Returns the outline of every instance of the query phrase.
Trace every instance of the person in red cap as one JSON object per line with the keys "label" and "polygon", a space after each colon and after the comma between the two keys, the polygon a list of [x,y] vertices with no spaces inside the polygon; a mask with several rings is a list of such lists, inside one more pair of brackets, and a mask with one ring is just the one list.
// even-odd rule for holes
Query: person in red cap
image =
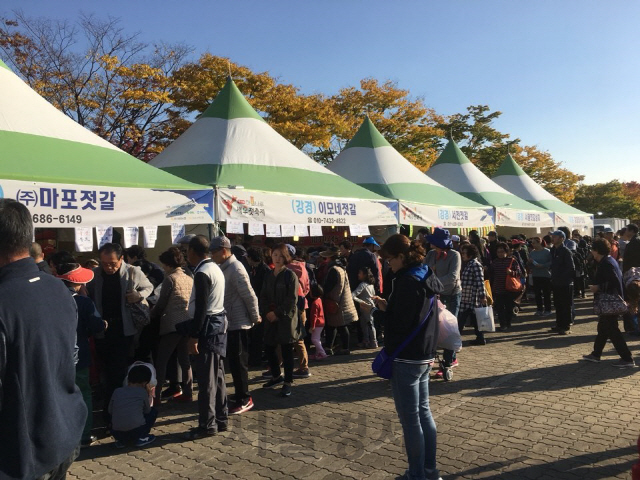
{"label": "person in red cap", "polygon": [[94,272],[75,263],[66,263],[58,266],[56,276],[63,281],[71,293],[76,303],[78,311],[77,337],[78,355],[78,362],[76,366],[76,384],[82,393],[83,399],[87,407],[88,413],[81,439],[81,447],[88,447],[96,441],[96,437],[91,435],[93,420],[92,411],[92,391],[90,381],[90,364],[91,358],[89,342],[89,337],[102,333],[105,329],[105,323],[97,310],[93,301],[88,297],[79,295],[80,289],[94,278]]}

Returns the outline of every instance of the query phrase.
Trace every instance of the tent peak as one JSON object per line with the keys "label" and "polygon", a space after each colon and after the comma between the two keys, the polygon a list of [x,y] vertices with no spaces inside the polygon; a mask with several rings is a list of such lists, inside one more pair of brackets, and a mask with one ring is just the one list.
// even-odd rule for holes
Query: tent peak
{"label": "tent peak", "polygon": [[494,178],[505,175],[512,176],[522,176],[527,174],[524,171],[517,163],[510,153],[508,153],[505,158],[503,162],[498,169],[493,177]]}
{"label": "tent peak", "polygon": [[246,118],[253,118],[261,121],[265,121],[251,106],[244,96],[240,91],[229,73],[224,86],[217,95],[215,99],[203,113],[199,118],[219,118],[223,119]]}
{"label": "tent peak", "polygon": [[447,145],[438,158],[434,163],[433,166],[446,163],[452,164],[456,164],[463,165],[461,164],[471,163],[467,156],[462,151],[458,146],[456,142],[451,138],[449,138]]}
{"label": "tent peak", "polygon": [[388,147],[392,147],[390,143],[385,139],[372,122],[368,115],[365,115],[365,119],[356,133],[346,146],[345,149],[356,147],[369,148]]}

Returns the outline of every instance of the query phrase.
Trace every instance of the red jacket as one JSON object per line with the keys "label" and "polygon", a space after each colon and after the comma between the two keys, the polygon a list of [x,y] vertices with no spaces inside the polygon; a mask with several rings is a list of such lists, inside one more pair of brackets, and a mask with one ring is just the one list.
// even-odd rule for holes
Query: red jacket
{"label": "red jacket", "polygon": [[316,298],[310,301],[309,310],[309,314],[310,328],[313,329],[319,327],[324,327],[325,323],[323,307],[321,298]]}

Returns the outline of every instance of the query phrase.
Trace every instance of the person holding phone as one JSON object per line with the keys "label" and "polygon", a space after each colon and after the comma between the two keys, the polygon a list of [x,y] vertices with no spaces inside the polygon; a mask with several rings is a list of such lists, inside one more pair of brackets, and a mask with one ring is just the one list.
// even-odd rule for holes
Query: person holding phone
{"label": "person holding phone", "polygon": [[[438,324],[436,315],[432,312],[429,318],[414,337],[393,361],[391,383],[396,410],[403,429],[405,447],[408,459],[408,468],[402,479],[441,480],[436,464],[436,427],[429,405],[429,375],[435,358]],[[427,284],[429,278],[433,273],[429,267],[423,263],[426,253],[421,241],[412,241],[404,235],[398,234],[389,237],[382,247],[381,253],[388,261],[391,268],[396,275],[389,300],[374,296],[375,308],[368,304],[361,304],[361,308],[383,323],[385,330],[385,351],[390,356],[420,324],[423,319],[420,314],[426,300],[433,297],[434,293]]]}

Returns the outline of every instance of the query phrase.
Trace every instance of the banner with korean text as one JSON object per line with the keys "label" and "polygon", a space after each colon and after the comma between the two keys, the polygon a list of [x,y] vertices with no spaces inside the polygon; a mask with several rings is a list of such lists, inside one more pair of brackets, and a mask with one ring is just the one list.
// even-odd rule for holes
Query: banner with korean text
{"label": "banner with korean text", "polygon": [[573,214],[568,214],[555,212],[555,228],[565,226],[572,230],[579,230],[582,235],[589,234],[590,236],[594,226],[594,216],[587,214],[583,215]]}
{"label": "banner with korean text", "polygon": [[510,208],[498,207],[496,210],[496,225],[527,228],[553,227],[554,223],[554,213],[547,211],[524,211]]}
{"label": "banner with korean text", "polygon": [[83,185],[58,184],[0,179],[0,198],[14,198],[29,208],[36,228],[67,228],[106,225],[117,226],[191,224],[209,224],[214,221],[213,206],[214,189],[200,190],[163,190],[143,188],[93,186]]}
{"label": "banner with korean text", "polygon": [[418,204],[404,201],[400,201],[400,223],[407,225],[428,226],[450,228],[474,228],[494,225],[493,207],[482,208],[450,207]]}
{"label": "banner with korean text", "polygon": [[330,226],[345,226],[353,224],[370,225],[397,225],[397,201],[379,202],[368,200],[281,194],[236,189],[218,188],[218,207],[219,221],[234,220],[240,220],[244,223],[257,222],[268,224],[280,224],[309,225],[316,224]]}

